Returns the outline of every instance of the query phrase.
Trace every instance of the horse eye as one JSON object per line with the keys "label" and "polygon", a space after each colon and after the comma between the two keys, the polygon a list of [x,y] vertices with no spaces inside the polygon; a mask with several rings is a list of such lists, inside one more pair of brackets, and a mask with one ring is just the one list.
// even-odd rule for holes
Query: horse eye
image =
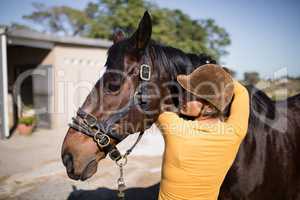
{"label": "horse eye", "polygon": [[120,85],[115,83],[107,83],[105,88],[107,88],[105,89],[109,92],[116,92],[120,90]]}

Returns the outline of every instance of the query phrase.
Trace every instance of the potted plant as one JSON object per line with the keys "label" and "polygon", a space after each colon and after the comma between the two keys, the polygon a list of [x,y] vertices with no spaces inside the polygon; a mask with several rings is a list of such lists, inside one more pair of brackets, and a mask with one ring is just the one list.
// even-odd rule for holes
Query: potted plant
{"label": "potted plant", "polygon": [[20,118],[19,121],[17,129],[20,135],[31,135],[31,134],[33,131],[35,127],[36,123],[36,117],[34,116],[24,116]]}
{"label": "potted plant", "polygon": [[19,120],[17,129],[20,135],[31,135],[36,125],[37,117],[36,119],[35,110],[31,107],[33,106],[25,106],[22,111],[22,112],[21,116]]}

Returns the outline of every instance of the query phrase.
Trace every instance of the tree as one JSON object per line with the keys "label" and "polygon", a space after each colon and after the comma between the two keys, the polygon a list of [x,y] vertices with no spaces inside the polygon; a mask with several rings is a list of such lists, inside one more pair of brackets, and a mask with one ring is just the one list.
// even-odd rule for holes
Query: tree
{"label": "tree", "polygon": [[244,80],[247,84],[251,84],[254,85],[259,82],[260,79],[259,74],[258,72],[245,72],[244,75]]}
{"label": "tree", "polygon": [[54,33],[62,35],[68,35],[73,36],[82,35],[86,35],[87,27],[90,23],[91,18],[84,12],[80,11],[80,10],[65,6],[58,6],[48,7],[43,4],[39,3],[33,3],[33,8],[34,6],[35,11],[29,15],[22,16],[23,18],[31,21],[41,26],[44,32]]}
{"label": "tree", "polygon": [[231,43],[229,35],[224,28],[218,26],[213,19],[208,19],[206,20],[202,20],[201,23],[206,31],[207,36],[208,40],[208,50],[213,52],[210,54],[216,55],[216,57],[219,57],[228,53],[224,48],[225,47],[229,45]]}
{"label": "tree", "polygon": [[26,25],[15,22],[11,22],[8,26],[8,24],[0,24],[0,28],[6,28],[8,27],[13,30],[21,30],[19,29],[25,30],[36,31],[36,30]]}
{"label": "tree", "polygon": [[28,30],[35,31],[35,30],[28,26],[23,24],[19,24],[19,23],[14,22],[10,24],[10,28],[15,29],[24,29]]}
{"label": "tree", "polygon": [[79,10],[64,6],[47,7],[42,4],[34,4],[35,11],[31,14],[23,17],[37,23],[43,26],[45,31],[59,34],[70,35],[77,35],[86,36],[94,38],[98,38],[111,39],[113,31],[117,28],[121,28],[129,35],[134,32],[139,21],[145,10],[149,10],[152,16],[153,24],[153,31],[152,38],[164,44],[176,47],[188,52],[195,53],[206,53],[218,59],[223,55],[227,54],[225,49],[230,43],[230,38],[225,29],[217,25],[214,20],[210,19],[195,20],[191,19],[188,15],[179,10],[174,10],[163,8],[159,8],[156,4],[143,0],[100,0],[96,3],[88,3],[87,7],[83,10]]}

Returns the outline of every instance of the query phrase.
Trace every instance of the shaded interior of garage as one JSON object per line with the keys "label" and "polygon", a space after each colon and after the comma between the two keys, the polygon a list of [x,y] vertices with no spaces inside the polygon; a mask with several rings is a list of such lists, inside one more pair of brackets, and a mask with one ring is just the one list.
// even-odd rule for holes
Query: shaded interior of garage
{"label": "shaded interior of garage", "polygon": [[[50,50],[48,49],[29,47],[13,45],[9,45],[7,48],[8,79],[9,105],[9,113],[10,131],[13,132],[18,122],[19,117],[21,117],[22,109],[28,108],[32,108],[36,109],[40,104],[38,96],[37,91],[35,91],[34,83],[35,75],[31,75],[34,70],[38,68],[50,52]],[[48,98],[44,98],[43,101],[48,101]],[[44,102],[47,104],[49,102]]]}

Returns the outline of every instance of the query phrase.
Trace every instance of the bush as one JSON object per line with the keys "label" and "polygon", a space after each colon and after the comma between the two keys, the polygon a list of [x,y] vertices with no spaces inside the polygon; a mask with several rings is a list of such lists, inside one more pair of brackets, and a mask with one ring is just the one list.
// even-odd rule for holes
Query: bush
{"label": "bush", "polygon": [[19,120],[19,124],[26,124],[24,125],[28,126],[32,125],[36,123],[36,117],[34,116],[27,116],[25,117],[21,117]]}

